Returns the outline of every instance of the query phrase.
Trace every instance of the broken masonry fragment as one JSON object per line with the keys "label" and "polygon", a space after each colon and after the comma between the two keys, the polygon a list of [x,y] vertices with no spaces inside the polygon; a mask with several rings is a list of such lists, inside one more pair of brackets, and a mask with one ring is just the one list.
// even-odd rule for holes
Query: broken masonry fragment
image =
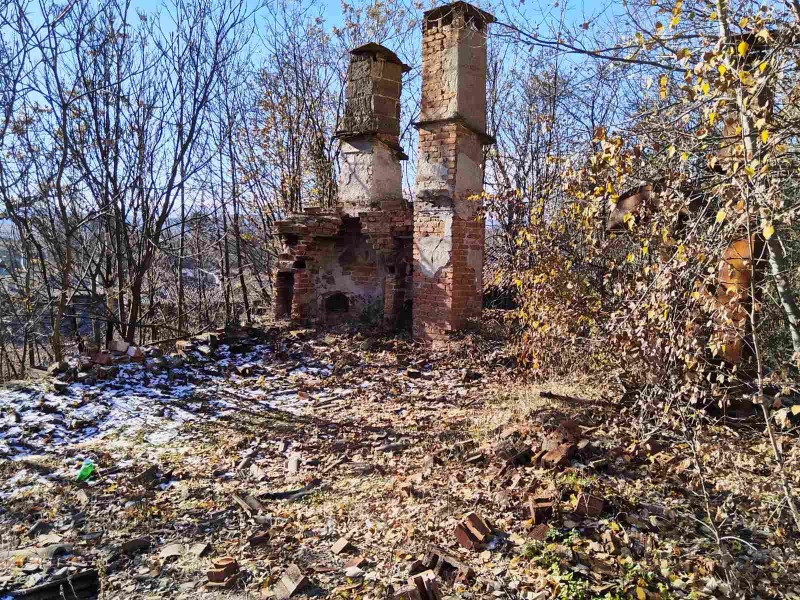
{"label": "broken masonry fragment", "polygon": [[68,362],[62,360],[62,361],[57,362],[50,365],[47,370],[48,375],[56,375],[65,372],[69,370],[70,366]]}
{"label": "broken masonry fragment", "polygon": [[207,553],[211,546],[207,543],[199,542],[192,545],[189,549],[189,553],[194,556],[199,558],[200,557]]}
{"label": "broken masonry fragment", "polygon": [[267,530],[259,530],[254,533],[248,538],[248,542],[251,546],[260,545],[265,543],[269,541],[270,537],[270,532]]}
{"label": "broken masonry fragment", "polygon": [[207,578],[210,586],[223,587],[230,585],[238,576],[240,568],[238,562],[230,556],[227,556],[212,560],[213,567],[207,570]]}
{"label": "broken masonry fragment", "polygon": [[126,354],[130,359],[131,361],[138,362],[144,362],[144,355],[142,351],[139,347],[131,346],[127,349]]}
{"label": "broken masonry fragment", "polygon": [[331,548],[332,554],[338,555],[342,553],[351,549],[351,545],[350,540],[345,537],[341,537],[337,542],[335,542]]}
{"label": "broken masonry fragment", "polygon": [[299,472],[301,463],[301,457],[298,453],[293,453],[288,460],[287,469],[290,474],[295,474]]}
{"label": "broken masonry fragment", "polygon": [[576,503],[575,512],[582,515],[592,517],[596,517],[600,516],[604,508],[604,501],[601,499],[591,495],[585,494],[581,494],[578,498]]}
{"label": "broken masonry fragment", "polygon": [[129,350],[130,344],[127,342],[119,340],[112,340],[108,346],[108,351],[124,354]]}
{"label": "broken masonry fragment", "polygon": [[554,502],[550,496],[532,496],[529,496],[528,506],[531,518],[534,525],[537,525],[545,522],[552,517],[554,508]]}
{"label": "broken masonry fragment", "polygon": [[491,530],[483,520],[475,513],[471,511],[465,518],[465,524],[476,539],[482,543],[491,535]]}
{"label": "broken masonry fragment", "polygon": [[498,456],[509,465],[517,466],[531,463],[532,453],[530,445],[519,442],[513,442],[509,441],[501,445],[498,451]]}
{"label": "broken masonry fragment", "polygon": [[121,546],[121,552],[126,555],[130,555],[149,548],[151,544],[150,538],[146,537],[138,537],[124,542]]}
{"label": "broken masonry fragment", "polygon": [[422,561],[414,561],[409,567],[409,574],[414,575],[425,570],[431,570],[444,581],[465,583],[474,577],[474,572],[470,566],[466,565],[436,546],[431,545],[427,553]]}
{"label": "broken masonry fragment", "polygon": [[194,343],[190,340],[178,340],[175,345],[176,351],[180,356],[185,357],[195,348]]}
{"label": "broken masonry fragment", "polygon": [[548,451],[542,456],[539,459],[541,466],[547,468],[554,468],[568,466],[570,458],[574,455],[577,448],[575,444],[569,443],[571,444],[563,444],[555,448]]}
{"label": "broken masonry fragment", "polygon": [[537,541],[544,542],[546,539],[551,529],[550,525],[544,523],[536,525],[530,534],[531,538]]}
{"label": "broken masonry fragment", "polygon": [[416,587],[420,597],[424,600],[440,600],[443,596],[436,580],[436,574],[432,571],[428,570],[415,575],[409,578],[408,583]]}
{"label": "broken masonry fragment", "polygon": [[112,356],[107,352],[97,352],[92,359],[95,364],[102,366],[111,366],[113,362]]}
{"label": "broken masonry fragment", "polygon": [[460,523],[456,525],[454,533],[455,537],[459,544],[466,548],[470,550],[474,549],[479,543],[471,538],[466,528],[463,524]]}
{"label": "broken masonry fragment", "polygon": [[284,600],[289,598],[308,584],[308,578],[304,576],[296,564],[290,564],[282,575],[280,581],[276,584],[274,592],[278,599]]}
{"label": "broken masonry fragment", "polygon": [[180,543],[171,543],[161,549],[159,553],[159,558],[165,561],[168,559],[180,557],[182,555],[187,551],[184,545]]}
{"label": "broken masonry fragment", "polygon": [[475,513],[471,511],[456,527],[454,533],[457,540],[462,546],[470,550],[485,542],[491,535],[491,530],[481,518]]}
{"label": "broken masonry fragment", "polygon": [[368,561],[365,557],[359,555],[351,558],[344,564],[344,569],[354,568],[352,567],[359,568],[365,566]]}

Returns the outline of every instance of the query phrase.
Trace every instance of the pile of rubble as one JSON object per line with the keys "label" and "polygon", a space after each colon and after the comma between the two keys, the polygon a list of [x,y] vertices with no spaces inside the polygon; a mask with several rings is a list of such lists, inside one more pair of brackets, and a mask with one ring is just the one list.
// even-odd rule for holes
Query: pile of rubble
{"label": "pile of rubble", "polygon": [[188,339],[176,341],[176,352],[166,358],[158,347],[150,346],[141,347],[116,338],[110,342],[107,349],[103,350],[91,346],[72,360],[65,360],[51,364],[47,371],[53,378],[50,383],[59,391],[64,391],[69,384],[74,382],[91,385],[99,381],[111,379],[119,372],[119,366],[130,363],[146,363],[149,370],[163,369],[173,365],[181,366],[182,363],[174,361],[175,357],[192,358],[199,356],[211,358],[220,346],[225,346],[231,353],[242,353],[265,340],[265,330],[254,327],[224,327],[210,332],[206,332]]}

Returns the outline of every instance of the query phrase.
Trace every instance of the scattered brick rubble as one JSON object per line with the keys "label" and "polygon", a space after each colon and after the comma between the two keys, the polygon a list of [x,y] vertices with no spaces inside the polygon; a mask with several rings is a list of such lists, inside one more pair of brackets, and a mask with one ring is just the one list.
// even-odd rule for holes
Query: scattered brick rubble
{"label": "scattered brick rubble", "polygon": [[238,563],[234,558],[228,556],[212,560],[212,568],[208,569],[207,574],[209,585],[220,587],[228,587],[235,581],[238,576],[240,571],[240,567]]}
{"label": "scattered brick rubble", "polygon": [[274,590],[277,598],[284,600],[291,597],[308,585],[309,581],[296,564],[291,564],[282,575]]}
{"label": "scattered brick rubble", "polygon": [[481,518],[476,513],[471,512],[456,526],[454,534],[457,540],[461,545],[469,550],[473,550],[487,541],[491,534],[491,530]]}
{"label": "scattered brick rubble", "polygon": [[[184,598],[199,597],[200,591],[258,585],[263,593],[285,598],[318,593],[359,593],[382,586],[388,597],[429,599],[469,592],[475,597],[513,592],[514,579],[493,572],[513,568],[507,559],[539,552],[558,561],[560,568],[602,586],[620,576],[622,558],[638,561],[654,548],[654,539],[681,523],[674,511],[655,502],[632,503],[616,494],[605,478],[622,468],[654,468],[674,459],[668,448],[646,453],[645,443],[622,436],[619,441],[597,443],[596,428],[555,415],[493,428],[485,438],[463,438],[464,414],[487,393],[482,383],[474,387],[469,398],[450,399],[465,385],[448,355],[437,368],[419,361],[420,372],[434,372],[434,377],[405,378],[407,361],[379,368],[357,356],[344,362],[354,384],[375,379],[381,387],[360,393],[361,409],[347,396],[332,401],[327,391],[344,381],[302,389],[309,413],[288,419],[284,429],[255,430],[243,437],[227,423],[219,424],[223,444],[216,461],[201,457],[198,471],[188,476],[181,463],[137,465],[129,474],[105,463],[98,484],[69,489],[91,509],[122,511],[127,498],[163,498],[153,505],[170,512],[184,501],[209,503],[209,508],[181,509],[176,522],[192,524],[177,535],[173,522],[131,531],[106,542],[101,533],[80,529],[79,545],[56,542],[43,514],[24,526],[31,543],[55,542],[40,548],[42,556],[86,558],[73,574],[92,568],[90,542],[108,550],[112,559],[106,574],[115,594],[126,593],[121,585],[158,594],[163,584],[168,598],[185,589]],[[240,396],[247,399],[263,378],[286,381],[274,373],[305,365],[304,353],[315,347],[342,361],[348,344],[325,342],[327,335],[282,330],[267,363],[259,360],[229,364],[229,378],[241,381]],[[144,365],[127,365],[127,369],[149,370],[157,358],[215,367],[217,356],[226,356],[229,342],[246,348],[257,342],[244,336],[211,334],[182,345],[183,357],[147,357]],[[383,532],[370,526],[345,528],[332,498],[368,503],[362,516],[388,526]],[[567,444],[576,446],[571,458],[549,466],[535,457]],[[519,598],[532,598],[541,593],[543,582],[521,578]],[[22,559],[19,577],[31,579],[36,559]],[[329,410],[349,416],[336,422],[342,429],[330,436]],[[168,491],[180,482],[200,485],[200,493]],[[437,522],[443,509],[447,523],[429,530],[418,525],[424,521]],[[318,493],[325,507],[317,512],[317,502],[296,502]],[[429,432],[432,417],[436,422],[430,437],[416,437],[420,427]],[[286,470],[291,456],[298,458],[296,473]],[[392,396],[396,385],[410,385],[403,395]],[[229,432],[237,436],[233,447],[224,447]],[[613,531],[603,517],[616,515]],[[331,528],[322,515],[337,515]],[[408,567],[389,569],[393,559]],[[363,509],[350,505],[347,518]],[[600,471],[591,466],[602,459],[606,463]],[[238,566],[219,560],[229,554]],[[203,584],[184,580],[202,575]],[[96,511],[89,520],[102,520]],[[457,381],[451,388],[440,382]],[[241,372],[234,365],[248,364]],[[437,397],[445,389],[451,396]]]}

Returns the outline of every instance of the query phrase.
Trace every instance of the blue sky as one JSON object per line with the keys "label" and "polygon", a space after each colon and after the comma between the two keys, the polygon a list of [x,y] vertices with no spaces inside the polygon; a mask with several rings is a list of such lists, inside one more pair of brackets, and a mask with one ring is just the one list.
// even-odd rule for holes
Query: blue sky
{"label": "blue sky", "polygon": [[[621,0],[511,0],[502,4],[512,16],[523,16],[531,23],[537,23],[544,19],[553,20],[558,20],[559,14],[565,5],[569,7],[566,14],[568,24],[581,24],[599,16],[601,21],[610,17],[609,6],[615,6],[616,11],[621,4]],[[341,7],[340,0],[321,0],[323,15],[328,26],[341,25]],[[162,4],[162,0],[133,0],[133,6],[149,12],[156,10]],[[503,10],[498,8],[493,11],[499,19],[504,19]],[[349,0],[353,4],[360,4],[360,0]],[[488,4],[479,0],[475,4],[482,5]],[[427,5],[430,0],[423,0],[423,4]],[[438,0],[437,5],[447,3]],[[254,0],[248,0],[254,6]]]}

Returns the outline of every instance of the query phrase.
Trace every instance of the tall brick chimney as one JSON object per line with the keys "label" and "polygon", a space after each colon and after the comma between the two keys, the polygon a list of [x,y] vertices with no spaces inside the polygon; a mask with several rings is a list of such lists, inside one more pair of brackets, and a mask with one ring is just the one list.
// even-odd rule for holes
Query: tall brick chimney
{"label": "tall brick chimney", "polygon": [[399,127],[401,84],[402,74],[410,70],[391,50],[374,43],[370,43],[352,50],[346,85],[344,114],[340,128],[336,134],[340,141],[341,154],[338,205],[346,216],[356,216],[362,211],[377,208],[383,200],[402,200],[402,192],[400,160],[407,158],[399,145]]}
{"label": "tall brick chimney", "polygon": [[463,327],[468,319],[480,316],[482,304],[482,277],[485,234],[481,200],[475,197],[483,192],[483,146],[494,142],[486,133],[486,44],[487,26],[495,20],[493,16],[467,3],[457,2],[424,13],[422,37],[422,88],[418,154],[414,208],[413,334],[417,339],[434,340]]}

